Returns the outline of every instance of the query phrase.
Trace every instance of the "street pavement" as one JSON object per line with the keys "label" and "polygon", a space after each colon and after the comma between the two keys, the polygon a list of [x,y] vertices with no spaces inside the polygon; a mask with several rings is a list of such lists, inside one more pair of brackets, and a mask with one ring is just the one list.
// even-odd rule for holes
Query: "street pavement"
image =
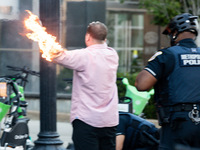
{"label": "street pavement", "polygon": [[[70,121],[64,121],[60,119],[58,119],[57,124],[57,133],[60,135],[59,138],[63,143],[63,147],[66,148],[68,144],[72,142],[71,135],[72,137],[72,128],[71,123],[68,122]],[[29,128],[29,133],[31,137],[33,142],[37,140],[38,139],[38,135],[40,131],[40,120],[36,118],[30,117],[30,120],[28,124]]]}
{"label": "street pavement", "polygon": [[[57,133],[59,134],[59,138],[63,143],[63,147],[66,148],[70,142],[71,144],[72,142],[72,138],[71,140],[72,132],[72,126],[70,122],[69,124],[69,114],[61,113],[57,113]],[[32,111],[34,112],[29,111],[28,114],[28,118],[30,118],[30,120],[28,124],[29,128],[29,132],[33,142],[37,140],[38,139],[38,135],[40,131],[40,123],[39,114],[40,113]],[[151,122],[155,124],[155,126],[159,128],[161,126],[158,126],[158,121],[153,119],[147,119]]]}

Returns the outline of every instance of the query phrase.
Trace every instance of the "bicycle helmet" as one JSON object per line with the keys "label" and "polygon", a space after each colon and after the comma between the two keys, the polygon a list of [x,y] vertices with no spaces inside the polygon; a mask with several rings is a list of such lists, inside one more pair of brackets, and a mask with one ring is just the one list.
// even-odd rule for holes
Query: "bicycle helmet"
{"label": "bicycle helmet", "polygon": [[[185,32],[185,31],[194,33],[197,37],[198,33],[198,22],[197,20],[198,16],[194,16],[191,14],[187,13],[183,13],[183,14],[178,15],[173,18],[167,26],[163,32],[163,34],[168,35],[169,35],[169,36],[171,40],[171,44],[174,45],[176,39],[181,32]],[[176,33],[176,34],[173,33],[177,32]]]}

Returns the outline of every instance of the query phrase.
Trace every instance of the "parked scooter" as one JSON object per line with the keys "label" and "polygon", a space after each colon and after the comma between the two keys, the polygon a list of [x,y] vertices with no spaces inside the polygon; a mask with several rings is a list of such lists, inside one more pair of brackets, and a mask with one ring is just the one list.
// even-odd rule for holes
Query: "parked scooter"
{"label": "parked scooter", "polygon": [[29,74],[37,76],[39,76],[39,73],[31,70],[27,67],[26,66],[22,68],[17,67],[7,66],[9,70],[15,71],[19,72],[19,73],[12,75],[1,76],[0,79],[0,111],[1,109],[0,117],[0,121],[4,120],[4,129],[3,129],[1,138],[0,143],[1,146],[0,149],[12,149],[16,150],[20,149],[21,150],[31,150],[33,146],[31,139],[29,135],[29,130],[28,126],[29,118],[26,117],[26,112],[28,104],[25,100],[24,94],[24,90],[26,85]]}

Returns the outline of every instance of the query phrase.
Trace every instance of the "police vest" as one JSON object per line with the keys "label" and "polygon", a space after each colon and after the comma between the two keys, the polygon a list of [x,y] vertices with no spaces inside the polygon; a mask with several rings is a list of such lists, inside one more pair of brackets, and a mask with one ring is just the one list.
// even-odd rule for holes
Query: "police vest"
{"label": "police vest", "polygon": [[178,46],[174,46],[167,49],[167,50],[171,51],[175,57],[175,65],[173,70],[171,74],[169,75],[168,79],[169,99],[168,97],[169,101],[170,104],[185,103],[199,103],[200,101],[200,49],[198,48],[190,48]]}
{"label": "police vest", "polygon": [[126,129],[124,145],[123,146],[123,150],[131,150],[137,148],[142,148],[152,146],[157,146],[158,144],[159,136],[158,129],[156,128],[154,124],[138,116],[134,115],[130,113],[120,112],[120,115],[128,115],[129,117],[129,124],[127,129]]}

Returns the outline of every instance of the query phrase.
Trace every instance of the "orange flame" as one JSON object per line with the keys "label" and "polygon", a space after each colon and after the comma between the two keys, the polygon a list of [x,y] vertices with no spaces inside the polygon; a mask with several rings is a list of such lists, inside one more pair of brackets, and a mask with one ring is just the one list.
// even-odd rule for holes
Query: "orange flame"
{"label": "orange flame", "polygon": [[37,16],[33,14],[28,10],[25,10],[29,13],[29,17],[24,21],[25,25],[25,26],[28,30],[32,31],[31,33],[27,33],[26,36],[30,39],[34,41],[38,42],[39,47],[43,54],[42,55],[43,58],[46,58],[46,60],[51,61],[55,54],[57,54],[62,51],[63,51],[63,49],[60,44],[56,42],[56,37],[49,34],[45,31],[47,29],[44,27],[42,27],[41,23],[38,17],[39,16]]}

